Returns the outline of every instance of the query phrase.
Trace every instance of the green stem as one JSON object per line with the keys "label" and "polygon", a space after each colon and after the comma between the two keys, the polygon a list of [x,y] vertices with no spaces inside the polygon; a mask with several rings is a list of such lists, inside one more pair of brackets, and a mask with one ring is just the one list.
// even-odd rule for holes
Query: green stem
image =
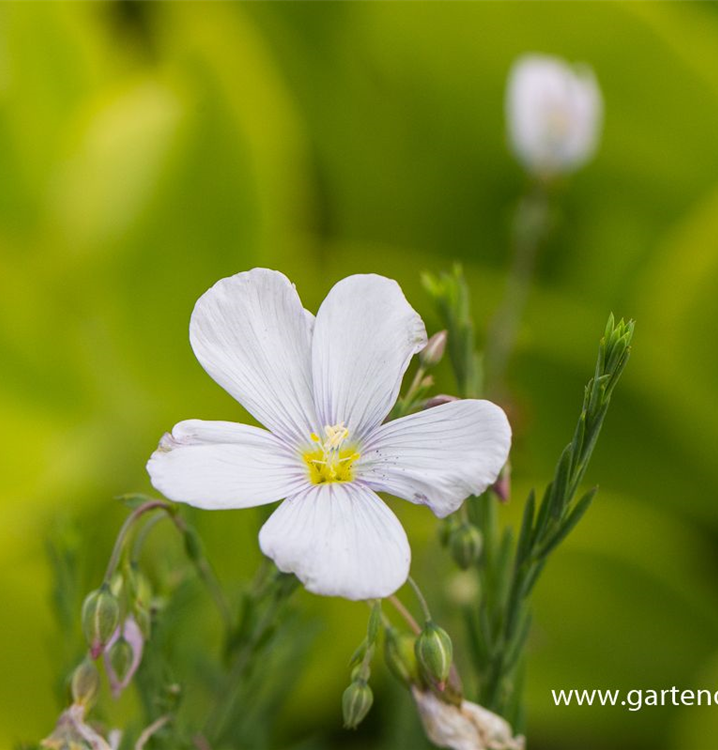
{"label": "green stem", "polygon": [[275,596],[271,604],[265,611],[257,627],[236,656],[226,679],[221,701],[214,708],[207,721],[204,734],[209,738],[213,746],[222,739],[224,730],[232,712],[240,686],[240,680],[243,675],[254,652],[256,645],[261,641],[265,634],[276,618],[277,612],[289,595],[283,597]]}
{"label": "green stem", "polygon": [[[200,578],[205,585],[219,612],[229,633],[234,623],[231,608],[214,570],[205,556],[193,561],[193,562]],[[171,516],[175,526],[183,536],[187,530],[187,525],[183,518],[175,514]]]}
{"label": "green stem", "polygon": [[[176,514],[170,504],[162,500],[153,500],[145,503],[137,508],[128,516],[120,530],[113,549],[104,578],[104,583],[109,585],[111,579],[120,561],[123,547],[130,532],[138,520],[148,512],[159,509],[164,510],[167,515],[181,534],[185,533],[187,528],[186,521]],[[217,578],[208,560],[204,557],[199,560],[193,562],[200,578],[214,601],[228,631],[230,630],[233,624],[231,609]],[[142,546],[151,530],[164,516],[156,516],[148,521],[138,534],[132,549],[132,561],[136,561],[139,556]]]}
{"label": "green stem", "polygon": [[532,185],[517,206],[513,228],[513,242],[514,246],[513,259],[503,299],[489,327],[486,348],[486,368],[491,392],[500,389],[508,362],[514,346],[520,323],[529,293],[538,251],[546,235],[548,227],[548,197],[545,187],[539,183]]}
{"label": "green stem", "polygon": [[415,635],[419,635],[421,632],[421,628],[409,611],[397,597],[396,595],[391,595],[388,599],[400,615],[401,615]]}
{"label": "green stem", "polygon": [[138,563],[142,548],[152,529],[160,522],[167,517],[165,514],[158,514],[150,518],[140,529],[136,536],[133,544],[130,562],[133,566]]}
{"label": "green stem", "polygon": [[431,622],[433,618],[432,619],[431,613],[426,600],[418,585],[410,575],[407,580],[414,592],[418,600],[426,622]]}
{"label": "green stem", "polygon": [[120,560],[124,544],[129,533],[136,522],[146,513],[158,509],[162,509],[171,514],[171,506],[167,502],[160,500],[153,500],[145,503],[134,510],[127,518],[123,524],[118,535],[111,555],[107,567],[103,582],[109,585],[110,581],[116,570]]}

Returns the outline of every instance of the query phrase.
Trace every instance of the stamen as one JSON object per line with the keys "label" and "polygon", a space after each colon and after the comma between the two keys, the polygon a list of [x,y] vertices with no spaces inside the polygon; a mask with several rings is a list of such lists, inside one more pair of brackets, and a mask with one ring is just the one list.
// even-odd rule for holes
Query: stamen
{"label": "stamen", "polygon": [[360,454],[355,450],[355,446],[347,447],[342,447],[349,436],[349,431],[342,422],[335,425],[324,425],[324,441],[315,433],[310,433],[310,440],[317,445],[317,448],[306,451],[303,456],[309,470],[309,479],[316,484],[331,482],[344,482],[351,481],[354,477],[352,466],[354,462],[360,458]]}

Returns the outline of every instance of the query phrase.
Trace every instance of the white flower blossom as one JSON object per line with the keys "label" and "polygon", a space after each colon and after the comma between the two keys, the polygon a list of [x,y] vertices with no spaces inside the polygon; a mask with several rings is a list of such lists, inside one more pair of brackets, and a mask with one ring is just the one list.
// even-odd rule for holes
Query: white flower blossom
{"label": "white flower blossom", "polygon": [[427,737],[436,747],[452,750],[525,750],[525,741],[523,736],[514,737],[511,727],[503,718],[477,704],[464,700],[457,706],[442,701],[430,691],[423,691],[414,685],[412,692]]}
{"label": "white flower blossom", "polygon": [[597,146],[602,124],[603,104],[600,90],[592,70],[586,65],[570,65],[559,58],[531,53],[518,59],[510,71],[506,99],[506,114],[510,141],[516,156],[528,171],[539,177],[548,178],[575,170],[591,158]]}
{"label": "white flower blossom", "polygon": [[498,406],[483,400],[456,401],[384,423],[399,394],[401,381],[412,357],[427,344],[425,326],[394,281],[377,275],[353,275],[334,285],[315,316],[305,310],[293,285],[278,271],[255,269],[219,281],[197,301],[190,323],[190,340],[195,354],[207,373],[268,429],[222,421],[183,420],[165,435],[147,464],[152,483],[165,497],[206,509],[246,508],[284,500],[260,530],[260,548],[282,571],[294,573],[310,592],[359,600],[389,596],[407,580],[411,553],[406,535],[396,516],[376,493],[382,491],[428,507],[440,518],[452,513],[470,494],[479,494],[494,482],[508,455],[511,433],[505,414]]}

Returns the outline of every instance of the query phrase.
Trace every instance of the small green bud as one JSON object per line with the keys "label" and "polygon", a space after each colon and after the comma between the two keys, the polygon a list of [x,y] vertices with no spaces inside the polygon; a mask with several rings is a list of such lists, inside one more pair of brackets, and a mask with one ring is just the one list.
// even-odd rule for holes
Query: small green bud
{"label": "small green bud", "polygon": [[415,654],[421,670],[429,680],[443,685],[449,677],[452,662],[453,648],[451,640],[447,632],[431,621],[428,621],[415,643]]}
{"label": "small green bud", "polygon": [[387,666],[393,675],[407,687],[420,682],[415,651],[415,637],[408,633],[399,633],[393,629],[387,629],[384,644],[384,655]]}
{"label": "small green bud", "polygon": [[122,573],[117,570],[112,577],[109,584],[110,590],[111,592],[118,600],[122,598],[125,585],[124,577]]}
{"label": "small green bud", "polygon": [[151,617],[149,609],[143,605],[141,606],[136,604],[134,608],[134,617],[145,640],[149,640],[151,633]]}
{"label": "small green bud", "polygon": [[483,539],[481,533],[478,528],[468,523],[463,523],[452,533],[450,543],[450,548],[452,556],[455,562],[462,570],[466,570],[478,561],[481,555],[483,544]]}
{"label": "small green bud", "polygon": [[373,701],[373,694],[371,689],[365,681],[358,680],[351,683],[344,692],[342,698],[342,708],[345,728],[352,729],[356,729],[366,716],[371,708]]}
{"label": "small green bud", "polygon": [[131,567],[127,575],[127,584],[133,610],[138,606],[142,606],[147,607],[151,601],[152,593],[152,589],[149,581],[145,575],[135,567]]}
{"label": "small green bud", "polygon": [[74,670],[71,680],[71,691],[73,702],[88,707],[94,704],[100,689],[100,677],[98,669],[90,659],[85,658],[81,664]]}
{"label": "small green bud", "polygon": [[92,658],[95,659],[99,657],[118,626],[120,613],[118,600],[112,593],[108,585],[104,584],[101,588],[90,593],[83,602],[82,617],[83,631],[87,640]]}
{"label": "small green bud", "polygon": [[446,345],[447,335],[447,330],[442,330],[431,336],[423,350],[419,353],[419,357],[422,364],[426,367],[432,367],[438,364],[443,357]]}
{"label": "small green bud", "polygon": [[108,651],[107,657],[118,681],[122,682],[127,674],[132,663],[134,654],[132,647],[128,641],[121,635],[115,642]]}
{"label": "small green bud", "polygon": [[439,540],[442,547],[448,547],[450,543],[451,537],[454,532],[458,527],[458,522],[455,516],[451,515],[442,520],[438,528]]}

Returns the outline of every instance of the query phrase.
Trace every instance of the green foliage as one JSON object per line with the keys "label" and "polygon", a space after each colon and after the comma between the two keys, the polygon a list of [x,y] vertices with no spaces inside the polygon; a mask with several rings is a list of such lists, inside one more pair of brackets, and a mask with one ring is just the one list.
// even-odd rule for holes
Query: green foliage
{"label": "green foliage", "polygon": [[[153,748],[192,748],[199,737],[214,747],[268,747],[271,734],[271,714],[282,703],[299,673],[280,682],[265,680],[274,669],[284,671],[306,649],[312,628],[288,642],[287,637],[293,618],[290,599],[297,586],[296,578],[281,573],[266,560],[260,567],[253,582],[240,595],[237,617],[235,604],[227,601],[204,554],[201,538],[172,505],[147,497],[142,505],[134,507],[120,531],[106,575],[113,580],[112,589],[106,583],[86,597],[82,615],[91,657],[100,656],[96,644],[105,645],[122,617],[132,616],[140,623],[138,605],[148,617],[142,660],[131,684],[137,692],[139,707],[125,721],[105,700],[96,710],[108,723],[120,720],[126,742],[135,742],[143,734],[152,737]],[[187,561],[151,584],[139,567],[141,551],[150,530],[165,516],[182,536]],[[200,582],[217,606],[225,627],[223,650],[211,652],[205,648],[205,635],[192,629],[192,613],[203,593],[198,589]],[[74,701],[91,708],[100,694],[101,676],[92,660],[87,656],[73,671],[70,690]],[[121,636],[107,652],[107,661],[120,681],[132,664],[132,647]],[[151,561],[166,554],[162,548],[154,546],[143,557]],[[370,636],[376,640],[380,611],[371,617]],[[64,542],[60,537],[51,546],[62,555]],[[60,583],[68,583],[67,571],[60,569]],[[57,611],[60,620],[66,616],[61,606]]]}
{"label": "green foliage", "polygon": [[[524,509],[522,524],[512,564],[506,553],[511,545],[508,537],[495,561],[486,561],[487,569],[494,563],[500,580],[492,595],[486,592],[478,616],[478,625],[472,626],[472,633],[491,645],[485,652],[477,651],[476,669],[480,677],[480,702],[492,710],[506,715],[508,705],[517,703],[513,676],[522,659],[530,624],[528,601],[533,589],[550,555],[575,527],[589,508],[597,490],[593,487],[574,503],[574,498],[584,475],[602,427],[614,389],[628,361],[634,325],[621,320],[617,325],[611,315],[600,343],[594,378],[586,386],[583,405],[572,442],[564,449],[558,462],[552,482],[548,485],[537,509],[535,495],[532,489]],[[491,573],[483,573],[483,581],[491,588]],[[507,717],[513,722],[517,715]]]}

